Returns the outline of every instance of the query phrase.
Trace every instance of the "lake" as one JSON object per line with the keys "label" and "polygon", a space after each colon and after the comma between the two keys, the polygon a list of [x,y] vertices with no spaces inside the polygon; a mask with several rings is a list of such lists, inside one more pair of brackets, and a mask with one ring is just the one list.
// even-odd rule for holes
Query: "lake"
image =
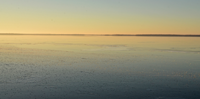
{"label": "lake", "polygon": [[64,36],[20,35],[0,35],[0,98],[5,99],[84,99],[200,99],[200,93],[200,37],[170,37],[120,36]]}

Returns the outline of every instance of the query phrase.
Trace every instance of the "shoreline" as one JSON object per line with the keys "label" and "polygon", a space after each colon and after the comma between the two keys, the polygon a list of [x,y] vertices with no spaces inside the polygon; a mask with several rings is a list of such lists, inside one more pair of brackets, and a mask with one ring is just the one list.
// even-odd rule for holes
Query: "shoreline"
{"label": "shoreline", "polygon": [[25,35],[40,36],[148,36],[152,37],[150,36],[159,37],[200,37],[200,35],[196,35],[192,34],[193,35],[189,34],[27,34],[13,33],[0,33],[0,35]]}

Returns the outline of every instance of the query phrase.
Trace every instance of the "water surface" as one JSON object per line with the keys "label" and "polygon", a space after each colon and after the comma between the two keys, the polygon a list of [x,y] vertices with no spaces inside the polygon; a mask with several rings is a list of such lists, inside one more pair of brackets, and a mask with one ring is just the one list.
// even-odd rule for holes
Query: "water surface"
{"label": "water surface", "polygon": [[64,99],[68,98],[75,99],[103,99],[101,98],[110,99],[187,99],[200,99],[200,85],[200,38],[196,37],[140,37],[118,36],[38,36],[16,35],[15,36],[9,35],[2,36],[0,38],[0,95],[2,99],[28,99],[26,98],[35,99],[56,99],[54,98]]}

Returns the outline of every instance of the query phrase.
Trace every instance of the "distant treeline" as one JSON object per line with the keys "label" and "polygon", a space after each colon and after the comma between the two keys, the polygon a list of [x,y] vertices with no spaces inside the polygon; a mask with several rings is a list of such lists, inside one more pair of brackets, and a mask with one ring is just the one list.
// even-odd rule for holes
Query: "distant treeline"
{"label": "distant treeline", "polygon": [[0,35],[34,35],[49,36],[161,36],[176,37],[200,37],[200,33],[199,36],[197,33],[196,35],[192,34],[191,35],[189,34],[27,34],[13,33],[0,33]]}

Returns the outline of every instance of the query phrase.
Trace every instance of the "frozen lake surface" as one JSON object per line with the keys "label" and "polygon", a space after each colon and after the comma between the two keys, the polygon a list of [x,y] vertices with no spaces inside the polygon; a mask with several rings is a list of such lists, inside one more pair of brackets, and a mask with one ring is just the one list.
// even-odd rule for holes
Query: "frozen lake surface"
{"label": "frozen lake surface", "polygon": [[200,38],[196,37],[130,37],[126,36],[122,37],[106,36],[14,36],[8,35],[10,36],[0,36],[0,99],[200,99],[200,43]]}

